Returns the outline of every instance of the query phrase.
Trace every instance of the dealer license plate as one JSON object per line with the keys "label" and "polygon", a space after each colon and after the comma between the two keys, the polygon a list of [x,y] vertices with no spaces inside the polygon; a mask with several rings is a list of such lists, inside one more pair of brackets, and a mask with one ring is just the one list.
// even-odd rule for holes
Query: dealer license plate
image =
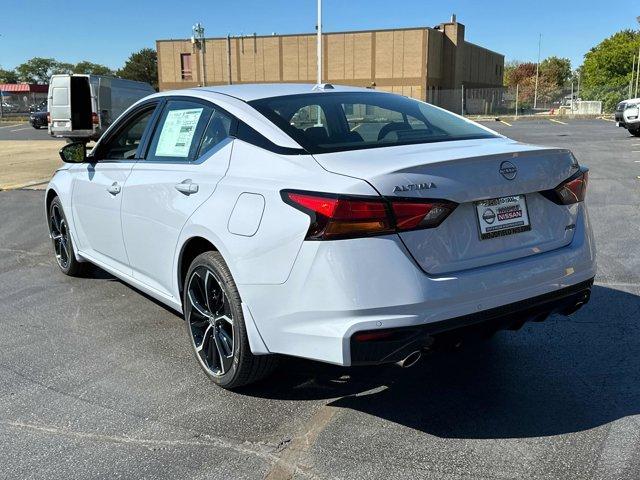
{"label": "dealer license plate", "polygon": [[525,195],[515,195],[504,197],[484,200],[475,202],[477,214],[481,240],[504,236],[531,230],[530,220],[528,214]]}

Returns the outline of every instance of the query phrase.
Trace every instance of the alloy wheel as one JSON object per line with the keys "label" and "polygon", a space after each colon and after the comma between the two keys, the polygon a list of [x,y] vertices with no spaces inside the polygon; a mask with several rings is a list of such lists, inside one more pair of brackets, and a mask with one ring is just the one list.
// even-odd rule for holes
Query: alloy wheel
{"label": "alloy wheel", "polygon": [[201,363],[211,375],[221,376],[228,372],[232,365],[235,351],[234,336],[234,323],[228,296],[222,283],[213,271],[204,266],[198,266],[192,273],[187,285],[187,301],[186,316],[193,345]]}
{"label": "alloy wheel", "polygon": [[54,247],[56,259],[59,265],[63,270],[68,268],[71,257],[71,249],[67,225],[59,205],[54,204],[51,210],[50,223],[50,232]]}

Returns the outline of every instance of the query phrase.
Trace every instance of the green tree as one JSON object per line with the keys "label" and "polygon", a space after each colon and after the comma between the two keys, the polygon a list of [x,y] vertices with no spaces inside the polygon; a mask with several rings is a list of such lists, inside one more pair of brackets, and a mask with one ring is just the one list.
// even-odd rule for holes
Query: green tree
{"label": "green tree", "polygon": [[110,68],[104,65],[99,64],[88,61],[85,60],[77,63],[73,68],[73,73],[83,74],[106,75],[113,75],[114,73]]}
{"label": "green tree", "polygon": [[640,46],[640,32],[631,30],[623,30],[612,35],[601,42],[585,54],[583,64],[580,69],[581,79],[581,97],[586,100],[602,100],[604,111],[612,111],[617,103],[629,96],[629,83],[631,79],[633,58],[637,53]]}
{"label": "green tree", "polygon": [[150,83],[157,91],[158,84],[157,54],[155,50],[149,48],[145,48],[132,54],[121,69],[117,71],[117,76],[127,79],[140,81]]}
{"label": "green tree", "polygon": [[31,83],[48,83],[49,79],[53,72],[57,64],[56,60],[52,58],[35,57],[20,65],[16,69],[20,81]]}
{"label": "green tree", "polygon": [[540,64],[539,74],[551,83],[559,87],[563,87],[571,77],[572,72],[570,60],[567,58],[560,58],[555,56],[551,56],[543,60]]}
{"label": "green tree", "polygon": [[629,30],[623,30],[604,40],[585,54],[581,72],[582,83],[585,87],[600,86],[619,86],[628,85],[631,78],[633,56],[637,54],[640,44],[640,32]]}
{"label": "green tree", "polygon": [[51,75],[58,73],[71,73],[73,69],[73,64],[59,62],[52,58],[35,57],[16,67],[16,72],[20,81],[31,83],[48,84]]}
{"label": "green tree", "polygon": [[0,83],[17,83],[18,79],[18,77],[17,73],[13,70],[7,70],[0,68]]}

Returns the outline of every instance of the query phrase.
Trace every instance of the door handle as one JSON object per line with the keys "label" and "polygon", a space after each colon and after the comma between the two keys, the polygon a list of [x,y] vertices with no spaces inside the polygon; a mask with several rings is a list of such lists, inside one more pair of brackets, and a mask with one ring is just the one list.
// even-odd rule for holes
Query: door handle
{"label": "door handle", "polygon": [[107,190],[110,194],[115,195],[119,194],[121,191],[121,186],[116,182],[115,181],[112,185],[107,188]]}
{"label": "door handle", "polygon": [[193,194],[198,192],[199,188],[198,184],[193,183],[191,179],[187,179],[175,185],[175,189],[184,194],[187,195]]}

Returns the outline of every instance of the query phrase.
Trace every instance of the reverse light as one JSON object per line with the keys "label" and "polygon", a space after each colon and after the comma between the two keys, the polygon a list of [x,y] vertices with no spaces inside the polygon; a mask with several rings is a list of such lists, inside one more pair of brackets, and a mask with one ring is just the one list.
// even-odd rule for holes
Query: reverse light
{"label": "reverse light", "polygon": [[92,124],[94,125],[98,125],[99,123],[99,118],[97,113],[96,112],[92,112]]}
{"label": "reverse light", "polygon": [[588,169],[585,167],[581,167],[579,171],[563,182],[554,189],[541,192],[540,193],[547,198],[557,204],[562,205],[568,205],[577,203],[583,201],[586,195],[586,191],[588,180]]}
{"label": "reverse light", "polygon": [[352,196],[300,191],[283,191],[282,196],[284,201],[295,208],[308,214],[312,219],[306,236],[306,240],[328,240],[387,234],[417,229],[437,227],[455,208],[457,204],[444,200],[385,199],[381,197]]}

